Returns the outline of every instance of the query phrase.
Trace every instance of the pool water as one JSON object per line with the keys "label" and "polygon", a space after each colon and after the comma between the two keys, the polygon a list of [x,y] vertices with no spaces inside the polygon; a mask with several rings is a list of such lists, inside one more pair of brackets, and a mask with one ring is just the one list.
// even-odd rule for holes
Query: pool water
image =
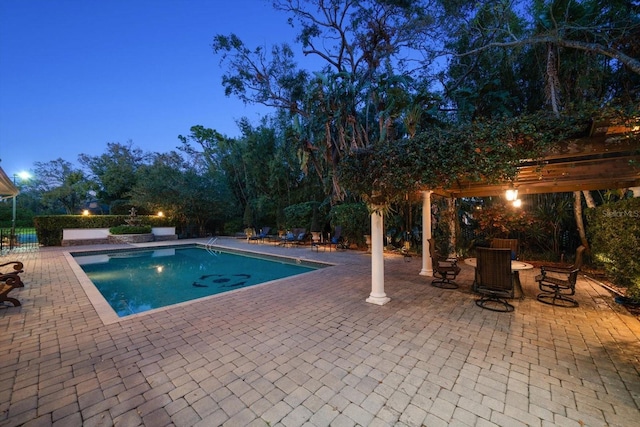
{"label": "pool water", "polygon": [[200,247],[187,247],[129,251],[114,251],[106,253],[72,254],[75,260],[119,317],[125,316],[254,285],[311,271],[319,266],[304,265],[284,259],[280,260],[267,259],[219,251],[213,251]]}

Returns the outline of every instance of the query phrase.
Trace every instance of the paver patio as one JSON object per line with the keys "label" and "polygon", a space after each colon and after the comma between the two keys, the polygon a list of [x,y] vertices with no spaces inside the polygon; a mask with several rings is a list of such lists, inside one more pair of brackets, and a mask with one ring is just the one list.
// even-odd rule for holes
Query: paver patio
{"label": "paver patio", "polygon": [[0,306],[0,426],[218,426],[384,426],[395,425],[418,426],[640,426],[640,322],[615,303],[607,290],[582,277],[577,286],[578,309],[556,308],[536,301],[535,271],[520,272],[525,298],[514,300],[514,313],[496,313],[476,307],[470,287],[474,271],[463,263],[459,290],[445,290],[429,286],[431,279],[419,275],[420,259],[385,255],[385,291],[392,301],[382,307],[364,302],[371,289],[370,256],[361,252],[314,252],[306,248],[284,248],[232,239],[219,240],[223,245],[336,263],[331,268],[104,324],[63,254],[70,248],[45,248],[38,252],[5,256],[25,262],[25,288],[11,293],[23,303],[22,307]]}

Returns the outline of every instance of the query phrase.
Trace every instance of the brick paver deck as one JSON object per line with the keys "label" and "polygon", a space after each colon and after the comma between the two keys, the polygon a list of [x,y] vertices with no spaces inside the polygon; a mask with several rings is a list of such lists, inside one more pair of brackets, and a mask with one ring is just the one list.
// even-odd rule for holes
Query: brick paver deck
{"label": "brick paver deck", "polygon": [[443,290],[429,285],[431,279],[419,275],[421,261],[390,255],[385,256],[385,289],[392,302],[380,307],[365,302],[371,288],[370,256],[360,252],[313,252],[306,248],[283,248],[228,239],[218,241],[230,246],[337,263],[335,267],[104,324],[59,247],[9,256],[0,259],[18,258],[25,263],[25,288],[12,292],[23,307],[0,306],[0,425],[5,426],[302,426],[491,426],[640,426],[640,322],[613,301],[606,289],[581,277],[577,287],[578,308],[557,308],[537,302],[533,270],[520,273],[525,296],[514,301],[514,313],[496,313],[476,307],[471,290],[472,268],[464,265],[457,290]]}

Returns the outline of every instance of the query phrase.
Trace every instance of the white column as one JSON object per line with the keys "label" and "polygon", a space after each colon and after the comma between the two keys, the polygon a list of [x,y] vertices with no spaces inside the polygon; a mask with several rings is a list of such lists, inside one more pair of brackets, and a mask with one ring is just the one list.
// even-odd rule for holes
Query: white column
{"label": "white column", "polygon": [[431,230],[431,195],[432,191],[424,191],[423,194],[422,217],[422,269],[419,274],[426,276],[433,276],[433,269],[431,256],[428,241],[432,237]]}
{"label": "white column", "polygon": [[379,305],[383,305],[390,301],[384,291],[384,267],[383,238],[384,234],[383,229],[383,214],[381,210],[374,210],[371,214],[371,251],[372,287],[370,296],[366,300],[366,302]]}

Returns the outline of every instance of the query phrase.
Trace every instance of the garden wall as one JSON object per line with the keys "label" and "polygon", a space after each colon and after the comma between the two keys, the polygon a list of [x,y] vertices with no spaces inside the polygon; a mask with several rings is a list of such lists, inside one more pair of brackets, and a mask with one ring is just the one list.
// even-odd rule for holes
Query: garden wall
{"label": "garden wall", "polygon": [[175,227],[152,227],[152,234],[128,235],[111,235],[108,228],[82,229],[63,229],[63,235],[61,243],[63,247],[83,245],[117,243],[139,243],[153,241],[177,240],[177,236],[175,233]]}

